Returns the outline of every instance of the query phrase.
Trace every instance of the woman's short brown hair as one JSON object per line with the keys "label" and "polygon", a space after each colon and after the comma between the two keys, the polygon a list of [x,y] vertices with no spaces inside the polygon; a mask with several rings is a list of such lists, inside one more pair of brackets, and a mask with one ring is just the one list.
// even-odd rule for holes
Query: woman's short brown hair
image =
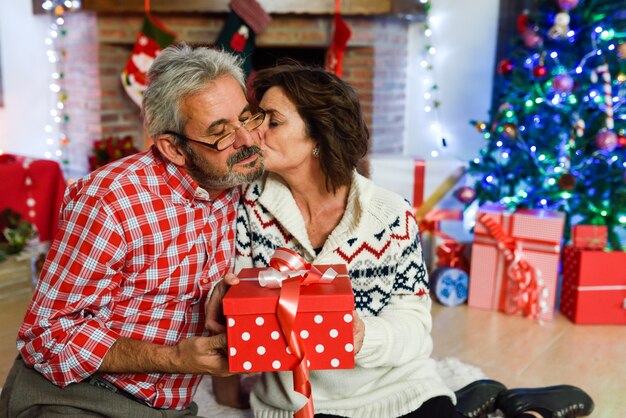
{"label": "woman's short brown hair", "polygon": [[254,97],[258,103],[266,91],[273,87],[280,87],[295,106],[304,123],[307,135],[318,142],[321,168],[326,178],[326,184],[333,190],[340,186],[350,185],[353,171],[359,161],[368,152],[369,138],[369,131],[363,118],[359,99],[353,88],[335,75],[320,68],[310,67],[292,63],[280,65],[259,71],[253,81]]}

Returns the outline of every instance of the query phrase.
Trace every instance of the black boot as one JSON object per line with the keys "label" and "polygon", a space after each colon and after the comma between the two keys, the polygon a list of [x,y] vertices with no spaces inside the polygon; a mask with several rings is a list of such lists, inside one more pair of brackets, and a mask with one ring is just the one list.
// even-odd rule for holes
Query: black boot
{"label": "black boot", "polygon": [[577,387],[568,385],[559,385],[550,387],[536,388],[529,388],[513,389],[502,391],[498,397],[496,405],[507,417],[515,417],[524,412],[529,411],[536,411],[554,418],[587,416],[593,411],[594,407],[593,401],[589,395],[581,389]]}
{"label": "black boot", "polygon": [[495,411],[495,405],[498,394],[507,389],[503,384],[494,380],[485,379],[473,382],[459,390],[455,392],[457,400],[456,411],[463,416],[470,418],[485,416],[489,413]]}

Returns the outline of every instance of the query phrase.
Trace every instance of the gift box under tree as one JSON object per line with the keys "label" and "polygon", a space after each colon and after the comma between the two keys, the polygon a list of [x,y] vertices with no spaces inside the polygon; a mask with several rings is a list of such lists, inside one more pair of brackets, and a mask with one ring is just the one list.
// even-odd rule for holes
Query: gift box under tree
{"label": "gift box under tree", "polygon": [[[223,309],[227,322],[228,351],[230,372],[239,372],[281,371],[292,370],[297,366],[299,359],[288,347],[288,340],[279,320],[278,308],[281,288],[262,287],[258,280],[260,273],[267,269],[243,269],[237,274],[241,281],[238,285],[231,287],[223,299]],[[323,274],[332,268],[338,275],[328,283],[317,283],[301,286],[293,328],[303,344],[309,369],[342,369],[354,367],[353,320],[354,299],[346,265],[313,265]]]}
{"label": "gift box under tree", "polygon": [[560,311],[576,324],[626,324],[626,269],[619,267],[626,265],[626,252],[620,251],[609,251],[595,250],[566,246],[563,255],[563,278]]}
{"label": "gift box under tree", "polygon": [[470,280],[468,306],[501,311],[511,314],[522,314],[529,317],[548,320],[553,318],[558,284],[558,269],[565,216],[562,212],[539,210],[519,210],[510,214],[498,205],[482,205],[477,214],[470,268]]}

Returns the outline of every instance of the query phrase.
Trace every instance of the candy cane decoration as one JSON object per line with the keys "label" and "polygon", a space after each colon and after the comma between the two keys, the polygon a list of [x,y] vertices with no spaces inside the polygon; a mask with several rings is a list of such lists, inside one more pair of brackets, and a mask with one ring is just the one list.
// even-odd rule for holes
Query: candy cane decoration
{"label": "candy cane decoration", "polygon": [[585,126],[585,121],[579,117],[578,118],[577,116],[574,124],[575,134],[577,138],[580,138],[584,136],[586,125]]}
{"label": "candy cane decoration", "polygon": [[584,137],[585,129],[586,125],[584,120],[577,115],[574,115],[573,131],[569,138],[567,150],[567,155],[564,159],[563,163],[563,167],[566,172],[569,171],[571,163],[571,156],[574,151],[576,147],[576,139]]}
{"label": "candy cane decoration", "polygon": [[604,64],[599,66],[591,72],[590,78],[592,83],[597,83],[600,75],[601,75],[603,83],[603,91],[604,101],[606,108],[606,128],[611,131],[614,127],[613,106],[612,93],[611,80],[611,76],[609,70],[608,64]]}
{"label": "candy cane decoration", "polygon": [[570,149],[574,149],[576,139],[584,136],[585,130],[586,125],[584,120],[577,115],[574,115],[573,133],[570,137],[569,142]]}

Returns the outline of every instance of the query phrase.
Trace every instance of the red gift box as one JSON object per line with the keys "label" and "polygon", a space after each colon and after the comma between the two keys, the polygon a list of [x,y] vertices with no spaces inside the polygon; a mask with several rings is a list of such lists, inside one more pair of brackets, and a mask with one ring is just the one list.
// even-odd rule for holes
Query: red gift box
{"label": "red gift box", "polygon": [[[227,330],[229,366],[231,372],[291,371],[300,360],[289,351],[287,340],[281,329],[277,315],[277,307],[281,288],[262,287],[257,281],[258,273],[266,269],[242,269],[237,276],[242,280],[239,284],[230,288],[223,300],[223,310],[227,320]],[[296,317],[293,328],[303,343],[310,369],[348,369],[354,367],[353,324],[354,297],[346,265],[313,265],[322,273],[331,268],[339,274],[331,283],[317,283],[301,286]]]}
{"label": "red gift box", "polygon": [[620,251],[613,251],[609,252],[593,250],[587,250],[566,246],[564,250],[563,263],[563,278],[560,311],[576,324],[626,324],[626,270],[618,267],[626,264],[626,252]]}
{"label": "red gift box", "polygon": [[[471,256],[468,306],[501,311],[513,314],[522,313],[527,316],[549,319],[553,319],[558,279],[558,268],[565,216],[562,212],[524,209],[511,213],[506,213],[500,205],[484,205],[478,210]],[[490,220],[501,230],[502,236],[494,237],[485,223],[481,219]],[[529,287],[522,289],[521,284],[524,280],[528,280]],[[516,277],[521,280],[515,282]]]}
{"label": "red gift box", "polygon": [[608,227],[604,225],[576,225],[572,227],[572,244],[574,247],[591,249],[604,249],[607,245]]}

